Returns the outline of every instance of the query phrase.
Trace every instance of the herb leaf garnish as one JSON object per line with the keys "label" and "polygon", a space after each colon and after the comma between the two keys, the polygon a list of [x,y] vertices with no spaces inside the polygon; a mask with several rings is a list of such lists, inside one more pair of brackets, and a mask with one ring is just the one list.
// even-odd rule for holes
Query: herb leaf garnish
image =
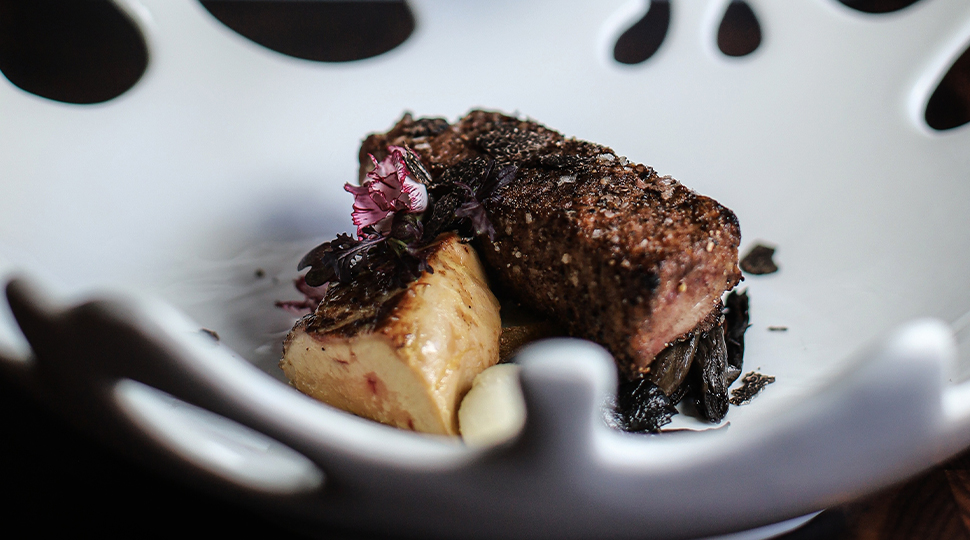
{"label": "herb leaf garnish", "polygon": [[[514,179],[517,169],[513,164],[497,169],[494,160],[487,160],[483,173],[463,177],[460,181],[452,182],[436,197],[428,193],[427,186],[434,181],[416,154],[407,148],[391,146],[385,159],[379,162],[371,155],[374,167],[360,186],[346,185],[344,189],[354,195],[353,220],[358,227],[356,238],[346,233],[339,233],[335,239],[317,246],[305,255],[298,264],[298,270],[309,269],[300,285],[316,288],[335,282],[348,284],[366,275],[371,284],[382,287],[405,287],[425,272],[434,273],[428,260],[440,234],[447,232],[471,232],[475,236],[485,235],[494,240],[495,230],[486,213],[486,204],[496,198],[500,190]],[[425,217],[434,215],[433,226],[426,226]],[[320,299],[308,297],[306,303],[319,303]]]}

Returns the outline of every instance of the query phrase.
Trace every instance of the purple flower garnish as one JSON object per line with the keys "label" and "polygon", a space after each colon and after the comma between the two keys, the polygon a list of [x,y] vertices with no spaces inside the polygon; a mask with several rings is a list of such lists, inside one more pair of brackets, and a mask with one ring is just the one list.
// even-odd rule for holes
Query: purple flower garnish
{"label": "purple flower garnish", "polygon": [[298,265],[298,270],[310,269],[296,284],[305,297],[304,301],[281,302],[276,305],[295,313],[305,313],[320,303],[330,283],[348,284],[363,276],[371,286],[394,288],[405,287],[426,272],[434,273],[428,261],[440,234],[451,231],[462,233],[469,230],[475,235],[486,235],[494,239],[495,231],[487,216],[486,204],[497,198],[501,189],[514,179],[516,172],[514,164],[497,169],[495,161],[482,162],[483,168],[451,183],[446,192],[435,192],[435,200],[431,200],[426,186],[434,184],[431,176],[416,154],[403,147],[389,146],[387,157],[380,161],[371,156],[374,166],[360,186],[346,184],[344,189],[354,195],[353,221],[357,227],[357,238],[343,232],[332,240],[318,246],[305,255]]}
{"label": "purple flower garnish", "polygon": [[365,235],[364,229],[370,225],[377,234],[386,235],[390,232],[395,212],[420,213],[428,208],[428,194],[425,185],[416,179],[418,172],[409,170],[406,158],[411,151],[403,147],[389,146],[387,156],[379,163],[373,155],[369,156],[374,164],[374,169],[368,173],[361,187],[347,184],[344,189],[354,195],[352,220],[358,228],[357,233],[360,238]]}

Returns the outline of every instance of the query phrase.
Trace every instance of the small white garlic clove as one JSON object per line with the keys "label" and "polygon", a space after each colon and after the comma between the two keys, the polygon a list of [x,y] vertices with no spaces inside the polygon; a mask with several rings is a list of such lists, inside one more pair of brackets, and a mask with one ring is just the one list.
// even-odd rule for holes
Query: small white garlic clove
{"label": "small white garlic clove", "polygon": [[487,369],[476,376],[471,388],[462,401],[458,413],[460,432],[466,444],[477,447],[497,445],[514,437],[520,432],[525,422],[526,410],[519,380],[519,366],[512,364],[498,364]]}

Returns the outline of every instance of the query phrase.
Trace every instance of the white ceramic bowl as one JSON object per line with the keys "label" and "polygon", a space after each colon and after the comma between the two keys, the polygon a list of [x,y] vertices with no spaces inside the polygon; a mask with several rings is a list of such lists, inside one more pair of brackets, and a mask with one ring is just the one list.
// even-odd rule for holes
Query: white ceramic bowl
{"label": "white ceramic bowl", "polygon": [[[26,277],[10,285],[7,298],[30,345],[7,319],[1,333],[4,370],[40,387],[51,402],[105,439],[152,456],[172,473],[297,518],[364,531],[459,537],[687,537],[736,531],[800,516],[851,499],[926,468],[970,445],[970,386],[960,383],[970,371],[970,180],[970,126],[936,133],[922,119],[926,102],[944,73],[970,42],[970,5],[961,0],[925,0],[894,14],[863,15],[832,0],[750,1],[762,25],[763,43],[752,55],[730,59],[718,51],[713,37],[727,0],[674,1],[670,30],[658,53],[641,65],[620,65],[611,58],[613,43],[646,9],[644,2],[410,2],[418,24],[409,41],[385,55],[341,65],[301,61],[265,49],[228,30],[194,1],[131,0],[120,3],[146,36],[151,62],[141,81],[119,98],[94,107],[56,103],[0,83],[0,151],[5,189],[0,201],[0,270]],[[632,160],[646,163],[734,209],[742,224],[742,251],[759,241],[776,245],[781,272],[745,280],[753,306],[744,366],[778,378],[752,404],[731,408],[726,429],[648,437],[611,431],[602,424],[600,406],[616,380],[612,363],[602,349],[582,341],[556,339],[521,354],[528,419],[522,435],[507,445],[483,451],[378,425],[320,405],[283,384],[276,366],[282,336],[292,321],[271,303],[294,296],[289,284],[300,254],[351,225],[343,183],[356,177],[357,147],[365,133],[387,129],[405,110],[454,119],[476,106],[523,113],[569,135],[608,145]],[[202,326],[220,333],[219,343],[199,331]],[[698,426],[678,416],[678,427]]]}

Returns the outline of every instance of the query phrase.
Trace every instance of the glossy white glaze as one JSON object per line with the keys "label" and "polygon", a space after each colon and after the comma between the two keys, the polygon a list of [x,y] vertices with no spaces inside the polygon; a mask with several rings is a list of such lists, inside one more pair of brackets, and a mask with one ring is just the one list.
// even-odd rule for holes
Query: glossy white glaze
{"label": "glossy white glaze", "polygon": [[[764,42],[750,57],[728,58],[719,53],[713,37],[727,0],[673,1],[669,36],[654,57],[634,67],[610,59],[615,38],[646,10],[643,2],[412,2],[418,29],[404,45],[384,55],[350,64],[322,64],[285,57],[235,35],[193,1],[132,0],[124,4],[147,36],[151,60],[144,78],[123,96],[101,105],[79,106],[52,102],[0,83],[0,141],[5,194],[0,199],[0,270],[28,275],[48,291],[35,296],[20,286],[10,295],[44,370],[28,365],[28,378],[54,392],[63,410],[105,415],[104,428],[177,460],[159,460],[173,470],[211,470],[194,478],[246,491],[263,484],[266,499],[295,491],[291,513],[352,527],[465,536],[683,537],[727,532],[803,515],[912,475],[970,444],[970,390],[960,382],[970,371],[970,342],[962,325],[955,341],[948,327],[970,311],[970,181],[970,126],[935,133],[922,120],[925,103],[950,64],[970,44],[970,5],[961,0],[925,0],[892,15],[863,15],[831,0],[750,1],[762,25]],[[778,379],[749,405],[732,408],[725,430],[647,438],[611,432],[601,425],[597,409],[615,374],[601,351],[581,342],[551,342],[524,353],[522,379],[530,415],[523,435],[509,447],[481,452],[371,424],[316,404],[278,381],[276,345],[291,321],[271,304],[287,295],[299,256],[322,239],[352,228],[343,182],[355,180],[357,148],[363,134],[388,128],[404,110],[454,119],[475,106],[518,111],[565,133],[606,145],[732,207],[742,223],[742,252],[759,240],[776,245],[780,272],[746,279],[753,311],[744,364]],[[301,471],[321,481],[262,483],[235,476],[224,460],[208,463],[151,428],[108,388],[129,377],[264,433],[310,461],[280,451],[261,461],[258,452],[240,452],[242,471]],[[43,309],[48,297],[66,302],[97,290],[135,292],[153,302],[98,305],[56,318]],[[5,323],[0,351],[12,360],[27,352],[23,340]],[[319,499],[331,476],[359,490],[357,497]],[[98,350],[78,330],[130,345]],[[221,346],[198,341],[200,325],[220,332]],[[406,76],[409,84],[379,84],[388,73]],[[700,427],[681,415],[677,427]],[[201,429],[196,445],[216,436]]]}

